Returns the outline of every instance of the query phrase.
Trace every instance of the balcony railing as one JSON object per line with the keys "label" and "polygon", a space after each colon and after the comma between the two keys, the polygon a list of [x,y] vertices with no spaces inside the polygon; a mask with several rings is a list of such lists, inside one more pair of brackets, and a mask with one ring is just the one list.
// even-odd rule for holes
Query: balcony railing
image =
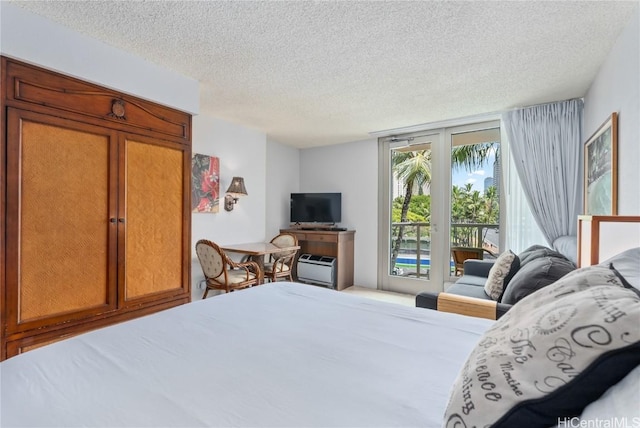
{"label": "balcony railing", "polygon": [[[391,255],[396,244],[397,238],[401,230],[403,235],[396,259],[391,261],[391,273],[397,275],[425,278],[429,279],[430,261],[431,232],[430,223],[416,222],[398,222],[391,225]],[[451,223],[450,246],[477,247],[485,248],[493,252],[498,252],[498,235],[499,225],[482,223]]]}

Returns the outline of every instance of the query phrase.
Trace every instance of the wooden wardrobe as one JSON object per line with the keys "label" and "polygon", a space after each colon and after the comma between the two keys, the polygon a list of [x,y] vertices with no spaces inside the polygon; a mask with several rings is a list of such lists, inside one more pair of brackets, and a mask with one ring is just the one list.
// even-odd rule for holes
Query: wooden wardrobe
{"label": "wooden wardrobe", "polygon": [[1,220],[0,360],[63,338],[185,303],[190,301],[190,215],[191,118],[188,114],[3,57],[1,63],[0,103],[2,108],[0,164],[2,168]]}

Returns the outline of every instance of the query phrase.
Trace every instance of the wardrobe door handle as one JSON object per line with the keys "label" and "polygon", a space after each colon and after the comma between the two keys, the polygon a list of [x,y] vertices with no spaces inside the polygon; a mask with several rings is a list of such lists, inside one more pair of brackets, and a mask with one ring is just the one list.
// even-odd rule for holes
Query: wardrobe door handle
{"label": "wardrobe door handle", "polygon": [[121,223],[125,223],[125,219],[124,218],[120,218],[117,220]]}
{"label": "wardrobe door handle", "polygon": [[115,218],[110,218],[109,221],[111,223],[116,223],[117,221],[117,219]]}

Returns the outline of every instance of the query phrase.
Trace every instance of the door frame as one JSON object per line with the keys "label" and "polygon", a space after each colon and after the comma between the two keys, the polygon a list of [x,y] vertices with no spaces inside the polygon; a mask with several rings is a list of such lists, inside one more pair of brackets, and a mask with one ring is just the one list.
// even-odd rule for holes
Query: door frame
{"label": "door frame", "polygon": [[[449,272],[450,223],[451,209],[451,136],[455,134],[499,127],[502,137],[504,136],[500,114],[488,114],[464,119],[458,119],[436,123],[429,126],[418,126],[379,132],[371,135],[378,136],[378,184],[379,188],[378,199],[378,260],[377,267],[378,289],[411,294],[415,294],[426,291],[433,292],[443,291],[447,282],[452,281]],[[439,265],[440,269],[431,269],[429,281],[415,278],[396,278],[389,274],[390,235],[389,231],[390,219],[391,182],[390,143],[393,138],[405,138],[420,135],[437,134],[441,137],[437,147],[432,147],[432,189],[444,189],[444,191],[431,192],[431,266]],[[500,231],[504,230],[506,213],[503,208],[500,218]],[[499,206],[505,207],[505,192],[501,192]],[[504,234],[500,233],[501,247],[504,243]],[[504,166],[504,150],[501,150],[501,161]],[[505,139],[501,137],[501,145],[506,144]],[[504,180],[501,188],[505,189]]]}
{"label": "door frame", "polygon": [[[379,247],[378,256],[378,289],[411,294],[416,294],[423,291],[439,292],[442,287],[437,285],[443,283],[442,273],[439,269],[431,270],[429,280],[394,276],[389,274],[389,251],[391,244],[389,231],[391,216],[390,204],[392,195],[391,149],[407,146],[400,143],[396,145],[395,136],[379,138],[379,182],[378,205],[379,209],[378,236]],[[439,181],[441,165],[442,149],[444,142],[444,128],[437,128],[422,131],[402,134],[396,137],[401,139],[433,136],[431,148],[432,187],[442,185]],[[442,245],[438,242],[442,239],[440,224],[444,214],[443,210],[434,211],[433,207],[443,205],[439,195],[431,194],[431,202],[432,208],[431,215],[431,265],[440,264],[437,254],[434,261],[433,247]]]}
{"label": "door frame", "polygon": [[[446,179],[446,188],[444,205],[446,209],[444,225],[446,225],[446,236],[451,237],[451,210],[452,176],[453,166],[451,162],[452,139],[455,134],[466,133],[498,128],[500,131],[501,138],[500,145],[503,145],[503,140],[502,125],[500,120],[486,120],[488,121],[477,122],[469,124],[450,127],[445,128],[445,140],[448,147],[448,160],[449,170]],[[504,219],[506,213],[504,201],[504,191],[500,193],[498,202],[500,207],[499,230],[503,231]],[[444,245],[440,250],[450,254],[450,237],[444,241]],[[444,276],[445,282],[455,282],[457,278],[448,274]],[[450,272],[449,259],[442,266],[443,272]],[[504,241],[504,237],[504,233],[499,233],[500,240]],[[500,157],[502,158],[503,150],[500,150]],[[500,242],[499,247],[502,248],[504,243]],[[502,176],[497,178],[503,183]],[[503,160],[500,159],[501,165],[504,165]],[[504,190],[504,185],[500,187]]]}

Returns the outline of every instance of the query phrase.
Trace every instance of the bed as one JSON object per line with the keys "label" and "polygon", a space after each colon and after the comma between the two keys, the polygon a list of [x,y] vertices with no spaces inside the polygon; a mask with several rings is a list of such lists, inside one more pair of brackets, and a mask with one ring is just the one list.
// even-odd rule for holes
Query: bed
{"label": "bed", "polygon": [[492,321],[442,313],[373,300],[303,284],[278,282],[197,301],[135,320],[94,331],[10,358],[1,364],[1,426],[186,427],[258,427],[407,426],[440,427],[451,387],[468,353]]}
{"label": "bed", "polygon": [[[490,377],[508,375],[506,389],[524,389],[516,369],[505,370],[498,350],[494,348],[495,362],[503,370],[486,370],[491,363],[481,359],[481,366],[473,366],[498,340],[522,307],[525,312],[535,314],[539,303],[527,296],[498,321],[494,321],[388,303],[298,283],[278,282],[209,298],[67,339],[8,359],[0,364],[0,423],[1,427],[324,427],[471,427],[458,409],[469,410],[470,383],[485,396],[497,397],[497,392],[486,388],[499,382]],[[640,424],[640,366],[640,340],[632,338],[635,344],[623,344],[619,360],[599,360],[609,372],[612,365],[625,368],[596,394],[603,397],[584,408],[586,418],[625,418],[626,422]],[[475,404],[481,418],[490,415],[494,420],[477,426],[512,427],[553,426],[532,421],[529,409],[489,411],[476,395]],[[621,286],[611,287],[630,317],[631,325],[638,330],[640,300]],[[557,288],[560,295],[580,295],[581,283]],[[543,319],[563,321],[548,331],[563,329],[565,310]],[[526,373],[550,374],[552,370],[533,365]],[[515,351],[518,358],[536,353],[519,345]],[[552,353],[555,365],[561,356],[564,372],[568,353]],[[592,378],[577,386],[578,391],[591,391]],[[600,293],[596,303],[608,302],[606,292]],[[569,401],[575,401],[575,390],[569,390]],[[570,424],[557,419],[559,426],[583,426]],[[597,379],[603,378],[602,373],[592,372]],[[579,335],[584,345],[587,335]],[[547,292],[542,298],[554,298]],[[536,345],[548,357],[549,352]],[[605,351],[607,357],[616,351]],[[520,321],[529,324],[523,315]]]}

